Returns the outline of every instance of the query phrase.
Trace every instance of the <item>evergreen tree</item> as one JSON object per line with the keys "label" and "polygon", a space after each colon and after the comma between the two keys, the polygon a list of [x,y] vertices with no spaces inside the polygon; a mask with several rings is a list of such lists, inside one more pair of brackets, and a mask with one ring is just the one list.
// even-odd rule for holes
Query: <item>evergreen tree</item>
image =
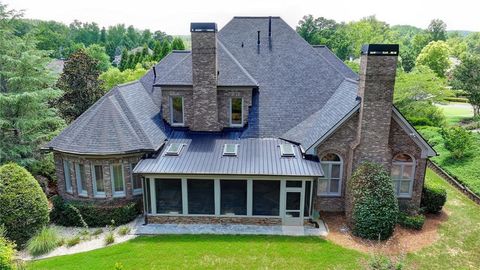
{"label": "evergreen tree", "polygon": [[160,61],[162,59],[172,51],[172,48],[168,40],[164,39],[161,43],[161,49],[158,61]]}
{"label": "evergreen tree", "polygon": [[172,42],[172,46],[171,44],[172,50],[185,50],[185,46],[182,39],[178,37],[175,37]]}
{"label": "evergreen tree", "polygon": [[69,122],[73,121],[98,100],[103,94],[101,83],[98,79],[100,72],[98,65],[98,61],[89,56],[84,50],[79,50],[71,55],[70,59],[66,63],[62,74],[57,84],[58,87],[64,91],[63,95],[57,102],[60,112],[64,118]]}
{"label": "evergreen tree", "polygon": [[105,45],[106,43],[106,31],[105,27],[102,27],[100,34],[100,38],[99,41],[100,43]]}
{"label": "evergreen tree", "polygon": [[153,52],[152,59],[155,61],[159,61],[161,58],[161,43],[159,41],[155,41],[154,44],[153,48]]}
{"label": "evergreen tree", "polygon": [[60,129],[64,127],[64,121],[57,115],[57,111],[49,105],[49,101],[58,97],[63,93],[54,87],[56,78],[46,66],[51,60],[48,56],[48,52],[36,49],[36,44],[31,36],[17,37],[9,25],[12,16],[22,16],[7,10],[5,5],[0,4],[0,138],[0,164],[11,161],[18,163],[29,168],[45,156],[38,149],[55,136]]}
{"label": "evergreen tree", "polygon": [[119,65],[119,70],[122,71],[126,69],[127,67],[127,63],[129,59],[128,58],[128,53],[127,49],[124,49],[122,53],[121,58]]}

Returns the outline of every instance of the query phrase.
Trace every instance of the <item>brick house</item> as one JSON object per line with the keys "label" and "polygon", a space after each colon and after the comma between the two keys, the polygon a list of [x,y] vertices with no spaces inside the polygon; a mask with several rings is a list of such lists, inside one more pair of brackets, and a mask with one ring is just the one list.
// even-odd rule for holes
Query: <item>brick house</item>
{"label": "brick house", "polygon": [[356,167],[363,161],[379,162],[391,173],[393,185],[401,206],[405,208],[419,207],[427,160],[436,153],[392,104],[399,45],[366,45],[362,48],[360,75],[355,74],[325,46],[311,46],[279,17],[235,17],[219,32],[215,23],[191,23],[192,51],[174,51],[157,64],[140,80],[117,86],[111,90],[46,146],[54,153],[60,194],[66,199],[114,203],[143,197],[145,215],[150,223],[229,223],[301,225],[317,211],[345,211],[346,184]]}

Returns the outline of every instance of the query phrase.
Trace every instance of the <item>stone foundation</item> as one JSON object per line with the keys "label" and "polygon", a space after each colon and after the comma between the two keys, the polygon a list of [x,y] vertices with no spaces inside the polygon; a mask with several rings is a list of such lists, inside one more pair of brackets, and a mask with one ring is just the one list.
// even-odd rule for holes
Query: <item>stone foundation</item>
{"label": "stone foundation", "polygon": [[282,225],[282,218],[247,217],[226,217],[204,216],[167,216],[149,215],[146,217],[147,223],[166,224],[239,224],[262,225],[266,226],[277,225]]}

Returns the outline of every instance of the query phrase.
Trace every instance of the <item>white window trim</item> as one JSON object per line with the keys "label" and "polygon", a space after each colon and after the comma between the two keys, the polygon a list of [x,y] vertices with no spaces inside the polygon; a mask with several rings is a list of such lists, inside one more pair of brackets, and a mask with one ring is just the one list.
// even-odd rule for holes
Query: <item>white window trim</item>
{"label": "white window trim", "polygon": [[[228,144],[224,144],[223,152],[222,156],[229,156],[234,157],[238,156],[238,150],[239,144],[232,144],[226,143]],[[227,152],[227,146],[230,145],[234,145],[235,147],[235,148],[234,152]]]}
{"label": "white window trim", "polygon": [[134,181],[135,181],[134,176],[133,170],[134,168],[133,163],[130,163],[130,174],[132,185],[133,195],[139,195],[143,193],[143,181],[140,181],[141,185],[140,188],[135,189],[134,186],[135,186]]}
{"label": "white window trim", "polygon": [[[126,195],[126,188],[124,174],[124,168],[122,163],[115,163],[110,165],[110,176],[112,188],[112,197],[125,197]],[[120,165],[121,167],[122,176],[123,184],[123,191],[115,191],[114,177],[113,168],[114,165]]]}
{"label": "white window trim", "polygon": [[[64,177],[65,183],[65,189],[67,193],[73,194],[73,189],[71,173],[72,168],[72,164],[71,162],[67,160],[63,160]],[[68,169],[68,173],[67,175],[67,171]]]}
{"label": "white window trim", "polygon": [[[99,198],[104,198],[106,197],[106,193],[105,191],[101,192],[100,193],[97,189],[96,179],[97,177],[95,169],[95,166],[101,166],[102,168],[102,174],[103,172],[103,165],[99,164],[92,164],[91,167],[92,182],[94,197]],[[102,178],[104,182],[104,188],[105,186],[105,182],[104,175],[102,175]]]}
{"label": "white window trim", "polygon": [[[170,106],[169,104],[170,114],[170,122],[171,126],[180,126],[178,127],[184,126],[185,120],[185,112],[184,107],[185,109],[184,102],[184,97],[182,96],[170,96],[169,100]],[[181,98],[182,102],[182,123],[174,123],[173,120],[173,98],[179,98],[177,97]]]}
{"label": "white window trim", "polygon": [[[229,123],[230,127],[243,127],[243,121],[244,123],[243,114],[243,97],[230,97],[229,102]],[[236,124],[232,123],[232,100],[233,98],[237,98],[241,99],[241,120],[240,124]]]}
{"label": "white window trim", "polygon": [[[75,163],[75,171],[77,187],[77,191],[79,196],[84,197],[88,197],[88,194],[87,187],[83,187],[81,180],[80,165],[83,165],[85,173],[85,178],[86,176],[86,168],[84,164]],[[85,179],[85,181],[86,183],[87,179]]]}
{"label": "white window trim", "polygon": [[[411,162],[397,161],[392,161],[392,169],[394,165],[395,166],[400,166],[400,178],[398,179],[393,178],[393,175],[391,175],[392,181],[395,182],[409,181],[409,190],[408,194],[406,193],[400,193],[400,182],[395,191],[395,195],[399,198],[411,198],[413,193],[413,184],[415,180],[416,165],[416,161],[414,157],[410,155],[406,154],[407,155],[413,160]],[[403,174],[404,168],[407,164],[407,166],[412,166],[411,178],[407,180],[402,178]]]}
{"label": "white window trim", "polygon": [[[343,160],[338,154],[332,153],[336,155],[340,158],[340,161],[320,161],[322,165],[323,164],[328,165],[329,170],[331,175],[332,167],[332,165],[340,165],[339,180],[339,188],[338,192],[330,192],[331,178],[331,177],[327,178],[326,176],[322,177],[319,177],[317,185],[317,194],[318,196],[331,197],[336,197],[341,196],[342,192],[343,176]],[[320,185],[320,181],[324,181],[327,180],[327,192],[321,192],[318,186]]]}

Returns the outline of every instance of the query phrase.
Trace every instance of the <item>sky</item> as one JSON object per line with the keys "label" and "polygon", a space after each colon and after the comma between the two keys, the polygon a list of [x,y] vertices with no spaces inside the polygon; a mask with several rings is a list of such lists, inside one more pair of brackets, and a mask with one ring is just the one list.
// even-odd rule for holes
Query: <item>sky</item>
{"label": "sky", "polygon": [[480,8],[480,3],[474,0],[457,0],[453,1],[435,0],[398,0],[394,1],[364,0],[268,0],[202,0],[190,1],[158,0],[152,1],[140,0],[0,0],[12,9],[23,10],[26,18],[59,21],[68,24],[76,19],[85,22],[96,22],[101,26],[106,27],[120,23],[134,26],[139,29],[161,30],[171,35],[182,35],[189,34],[189,22],[216,22],[221,29],[233,16],[281,16],[290,26],[295,27],[303,16],[307,14],[346,22],[359,19],[366,16],[373,15],[391,25],[408,24],[423,28],[427,27],[431,19],[439,18],[446,22],[448,30],[459,30],[480,31],[480,17],[477,12]]}

